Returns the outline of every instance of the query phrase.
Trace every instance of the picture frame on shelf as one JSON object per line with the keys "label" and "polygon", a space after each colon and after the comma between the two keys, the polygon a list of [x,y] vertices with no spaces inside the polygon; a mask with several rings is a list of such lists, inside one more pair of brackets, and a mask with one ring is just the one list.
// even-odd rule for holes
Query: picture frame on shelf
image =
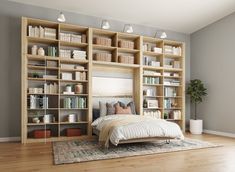
{"label": "picture frame on shelf", "polygon": [[152,108],[158,108],[158,100],[147,100],[147,108],[151,109]]}

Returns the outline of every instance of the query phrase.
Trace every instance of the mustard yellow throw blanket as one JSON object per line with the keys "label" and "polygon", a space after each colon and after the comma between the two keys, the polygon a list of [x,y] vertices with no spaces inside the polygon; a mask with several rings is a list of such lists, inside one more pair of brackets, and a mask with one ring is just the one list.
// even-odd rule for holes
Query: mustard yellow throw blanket
{"label": "mustard yellow throw blanket", "polygon": [[111,120],[104,125],[101,130],[99,136],[99,140],[100,144],[105,146],[105,148],[107,148],[109,147],[109,143],[110,137],[112,133],[116,126],[117,127],[127,125],[134,123],[140,122],[147,118],[143,117],[145,116],[133,115],[126,115],[126,118],[119,119],[115,119]]}

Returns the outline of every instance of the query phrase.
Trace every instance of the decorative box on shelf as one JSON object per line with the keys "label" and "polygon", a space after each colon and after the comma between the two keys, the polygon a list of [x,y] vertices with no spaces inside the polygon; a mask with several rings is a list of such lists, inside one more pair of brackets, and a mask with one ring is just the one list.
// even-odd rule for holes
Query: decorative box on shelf
{"label": "decorative box on shelf", "polygon": [[80,136],[81,136],[81,129],[79,128],[68,128],[67,130],[66,128],[66,133],[67,137]]}
{"label": "decorative box on shelf", "polygon": [[33,137],[36,138],[50,138],[51,136],[51,130],[35,130],[33,133]]}

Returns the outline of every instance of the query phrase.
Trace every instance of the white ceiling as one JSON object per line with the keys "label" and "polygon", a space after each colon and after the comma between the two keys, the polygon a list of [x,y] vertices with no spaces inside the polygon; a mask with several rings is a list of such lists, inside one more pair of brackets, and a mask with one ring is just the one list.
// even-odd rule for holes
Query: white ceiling
{"label": "white ceiling", "polygon": [[12,1],[44,7],[73,12],[83,14],[100,17],[107,19],[111,19],[123,21],[128,23],[144,25],[149,26],[186,33],[192,33],[204,27],[209,24],[214,22],[235,11],[235,0],[39,0],[10,0]]}

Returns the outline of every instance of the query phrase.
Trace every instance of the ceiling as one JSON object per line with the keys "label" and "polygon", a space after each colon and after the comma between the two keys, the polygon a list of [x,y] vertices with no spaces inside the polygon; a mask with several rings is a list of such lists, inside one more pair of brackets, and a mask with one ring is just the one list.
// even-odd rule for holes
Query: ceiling
{"label": "ceiling", "polygon": [[118,20],[129,23],[150,26],[189,34],[194,32],[234,12],[235,10],[235,0],[39,0],[10,0],[12,1],[44,7],[56,9],[63,11],[67,11],[99,17],[107,19],[111,19]]}

